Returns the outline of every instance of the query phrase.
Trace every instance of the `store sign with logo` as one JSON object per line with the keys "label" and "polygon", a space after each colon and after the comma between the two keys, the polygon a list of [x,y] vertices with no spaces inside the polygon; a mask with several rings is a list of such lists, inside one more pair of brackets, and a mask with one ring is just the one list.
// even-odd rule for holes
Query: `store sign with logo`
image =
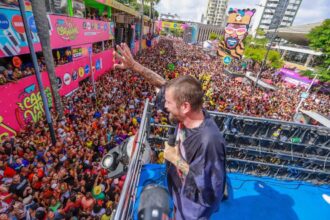
{"label": "store sign with logo", "polygon": [[67,40],[74,40],[76,39],[78,34],[79,34],[79,30],[78,28],[73,21],[69,18],[65,19],[57,19],[56,24],[56,31],[59,36],[61,36],[62,39]]}
{"label": "store sign with logo", "polygon": [[78,58],[82,56],[83,54],[82,48],[81,47],[79,48],[73,48],[72,51],[73,58]]}
{"label": "store sign with logo", "polygon": [[70,85],[71,81],[71,75],[69,73],[65,73],[63,78],[65,86],[66,85]]}

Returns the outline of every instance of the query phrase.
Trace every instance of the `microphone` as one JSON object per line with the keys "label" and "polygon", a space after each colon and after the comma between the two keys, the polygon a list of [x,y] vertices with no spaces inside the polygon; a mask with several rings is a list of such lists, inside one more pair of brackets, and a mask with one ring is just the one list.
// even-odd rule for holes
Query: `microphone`
{"label": "microphone", "polygon": [[176,146],[175,145],[176,139],[176,131],[175,127],[170,127],[168,131],[168,144],[172,147]]}

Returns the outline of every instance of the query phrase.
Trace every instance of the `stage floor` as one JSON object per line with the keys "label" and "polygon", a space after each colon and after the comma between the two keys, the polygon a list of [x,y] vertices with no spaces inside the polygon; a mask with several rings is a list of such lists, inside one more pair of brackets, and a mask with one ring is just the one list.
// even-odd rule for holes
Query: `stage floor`
{"label": "stage floor", "polygon": [[[228,173],[230,183],[229,192],[229,198],[221,204],[220,210],[212,216],[211,220],[301,220],[326,220],[330,219],[330,183],[327,185],[318,186],[303,182],[293,181],[284,181],[271,178],[265,178],[248,175],[244,175],[239,173]],[[154,183],[165,186],[166,188],[166,178],[165,165],[153,164],[145,164],[142,168],[134,211],[135,212],[134,219],[137,219],[137,206],[139,203],[139,196],[144,185]]]}
{"label": "stage floor", "polygon": [[229,177],[231,186],[229,199],[223,202],[218,213],[213,216],[211,220],[217,220],[221,219],[228,220],[286,220],[326,220],[330,219],[330,185],[317,186],[303,182],[291,181],[283,181],[271,178],[263,178],[236,173],[234,174],[229,174]]}

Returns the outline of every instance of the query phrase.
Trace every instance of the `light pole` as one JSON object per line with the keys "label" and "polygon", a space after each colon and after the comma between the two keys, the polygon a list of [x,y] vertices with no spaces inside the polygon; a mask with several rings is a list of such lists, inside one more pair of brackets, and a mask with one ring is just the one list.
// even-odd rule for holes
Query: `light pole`
{"label": "light pole", "polygon": [[[89,47],[88,50],[89,55],[90,67],[92,78],[93,92],[96,99],[96,91],[95,80],[93,67],[92,56],[93,51],[92,47]],[[96,69],[95,70],[96,72]]]}
{"label": "light pole", "polygon": [[308,98],[309,94],[309,92],[316,79],[318,75],[317,73],[314,77],[307,90],[304,92],[305,94],[304,96],[302,95],[303,93],[301,95],[301,99],[297,107],[295,112],[298,113],[300,108],[302,104],[305,100],[306,99]]}
{"label": "light pole", "polygon": [[274,30],[274,34],[273,34],[269,43],[267,49],[265,56],[261,64],[260,69],[257,75],[256,80],[254,84],[254,87],[253,92],[257,85],[258,81],[260,77],[260,76],[264,70],[267,60],[269,53],[269,52],[274,41],[275,40],[277,31],[282,21],[288,5],[288,1],[290,0],[285,0],[284,5],[286,5],[286,7],[282,9],[282,10],[279,16],[280,18],[280,19],[276,25]]}
{"label": "light pole", "polygon": [[30,26],[29,26],[26,14],[25,5],[23,0],[19,0],[19,5],[24,25],[29,48],[31,57],[35,71],[35,73],[37,81],[41,96],[44,108],[47,123],[49,127],[50,134],[52,143],[54,146],[56,143],[56,139],[55,132],[53,127],[51,115],[49,110],[48,101],[45,92],[39,68],[37,61],[37,57],[34,48],[32,40]]}

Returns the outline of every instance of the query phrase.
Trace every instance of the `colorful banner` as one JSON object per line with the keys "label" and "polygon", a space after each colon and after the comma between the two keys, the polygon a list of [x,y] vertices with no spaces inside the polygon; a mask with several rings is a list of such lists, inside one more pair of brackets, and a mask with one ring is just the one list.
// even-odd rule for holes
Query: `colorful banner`
{"label": "colorful banner", "polygon": [[72,54],[73,60],[79,59],[83,57],[87,57],[88,55],[88,48],[91,48],[92,46],[92,44],[84,44],[86,45],[73,46],[72,49]]}
{"label": "colorful banner", "polygon": [[249,25],[254,14],[256,10],[255,9],[249,10],[251,9],[234,9],[230,8],[226,27],[225,28],[225,32],[224,41],[221,41],[219,44],[218,54],[222,57],[230,56],[236,59],[241,59],[243,55],[244,50],[244,46],[243,41],[248,34]]}
{"label": "colorful banner", "polygon": [[161,29],[167,28],[172,29],[178,29],[182,30],[184,29],[189,25],[175,22],[159,21],[158,25],[162,28]]}
{"label": "colorful banner", "polygon": [[[0,98],[0,122],[0,141],[6,136],[10,136],[15,135],[28,121],[36,122],[44,117],[44,113],[43,106],[36,79],[35,75],[20,79],[19,83],[10,83],[0,86],[0,91],[4,91]],[[95,79],[97,79],[107,71],[113,67],[112,55],[114,50],[112,49],[96,54],[92,56],[92,68],[89,58],[85,57],[79,60],[60,66],[56,67],[55,71],[56,73],[59,91],[60,95],[63,96],[71,92],[79,86],[79,81],[92,76],[91,71],[95,71]],[[52,98],[50,85],[48,75],[45,71],[42,74],[42,80],[47,96],[49,99],[49,105],[52,106]]]}
{"label": "colorful banner", "polygon": [[[29,52],[25,30],[22,18],[18,10],[8,9],[2,9],[0,13],[0,57],[13,56],[20,54],[30,53]],[[27,12],[27,17],[31,30],[32,40],[35,45],[35,50],[40,52],[41,48],[40,43],[38,36],[36,27],[33,16],[31,12]]]}
{"label": "colorful banner", "polygon": [[59,92],[61,96],[63,96],[69,93],[75,89],[79,87],[79,81],[92,76],[92,71],[94,71],[94,75],[95,79],[96,79],[106,71],[112,68],[113,65],[112,56],[113,49],[106,51],[93,55],[92,60],[92,67],[89,57],[83,57],[80,59],[67,64],[56,67],[56,72],[58,83]]}
{"label": "colorful banner", "polygon": [[[4,85],[0,86],[0,91],[7,91],[2,93],[0,100],[0,105],[2,106],[0,109],[0,141],[2,141],[4,137],[9,136],[15,135],[16,131],[18,131],[28,122],[36,122],[40,120],[43,116],[44,112],[41,97],[36,80],[36,76],[31,76],[21,79],[19,83],[11,83]],[[46,73],[42,73],[42,80],[45,90],[46,94],[49,99],[49,105],[52,106],[51,92],[48,76]]]}
{"label": "colorful banner", "polygon": [[[85,19],[54,15],[49,15],[50,23],[50,37],[52,49],[59,48],[66,46],[73,46],[108,40],[114,38],[114,23]],[[24,25],[19,11],[11,9],[2,9],[0,13],[0,57],[14,56],[20,54],[24,54],[29,53]],[[31,12],[27,12],[28,23],[29,23],[32,34],[33,41],[36,51],[41,51],[36,25],[33,16]]]}
{"label": "colorful banner", "polygon": [[85,19],[75,18],[64,16],[50,15],[51,31],[51,42],[52,48],[60,48],[66,45],[70,46],[79,45],[95,42],[103,41],[108,40],[113,38],[113,30],[110,30],[110,23],[101,21]]}
{"label": "colorful banner", "polygon": [[[312,80],[307,77],[301,76],[298,72],[293,69],[283,68],[281,68],[279,72],[276,74],[280,74],[281,75],[283,80],[287,82],[296,86],[301,86],[306,88],[311,84]],[[317,80],[315,80],[314,85],[319,83],[319,81]]]}

